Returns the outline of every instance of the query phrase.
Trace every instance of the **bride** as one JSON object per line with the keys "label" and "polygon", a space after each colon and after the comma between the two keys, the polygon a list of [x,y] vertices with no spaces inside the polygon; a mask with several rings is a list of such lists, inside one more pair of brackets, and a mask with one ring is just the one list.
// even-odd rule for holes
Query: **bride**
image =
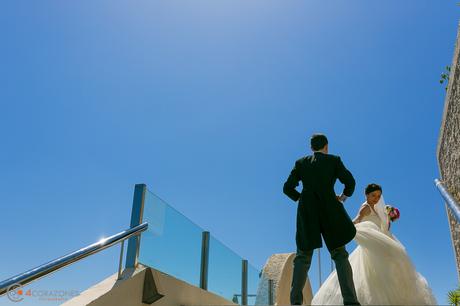
{"label": "bride", "polygon": [[[436,301],[424,277],[416,271],[403,245],[389,230],[389,218],[385,210],[385,205],[382,193],[382,188],[376,184],[371,184],[366,187],[366,201],[361,207],[357,216],[353,221],[357,230],[355,240],[359,246],[350,254],[349,261],[353,271],[353,277],[358,299],[361,305],[436,305]],[[342,305],[342,298],[336,272],[333,271],[313,298],[311,305]]]}

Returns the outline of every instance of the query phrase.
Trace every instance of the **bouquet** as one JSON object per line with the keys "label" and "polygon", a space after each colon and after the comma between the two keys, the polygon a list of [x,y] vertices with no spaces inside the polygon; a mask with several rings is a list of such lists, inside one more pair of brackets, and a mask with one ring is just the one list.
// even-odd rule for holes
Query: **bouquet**
{"label": "bouquet", "polygon": [[398,209],[395,207],[389,206],[391,205],[386,205],[385,208],[386,212],[388,216],[392,223],[393,222],[400,218],[400,213]]}
{"label": "bouquet", "polygon": [[388,216],[389,221],[388,222],[388,230],[390,229],[391,225],[390,221],[393,222],[400,218],[400,213],[398,209],[395,207],[389,206],[391,205],[386,205],[385,208],[386,213]]}

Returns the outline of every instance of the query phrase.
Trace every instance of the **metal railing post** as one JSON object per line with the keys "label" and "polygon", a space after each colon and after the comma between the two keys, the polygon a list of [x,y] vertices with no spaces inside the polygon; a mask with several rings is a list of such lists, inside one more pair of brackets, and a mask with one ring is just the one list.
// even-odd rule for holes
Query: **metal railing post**
{"label": "metal railing post", "polygon": [[209,248],[210,234],[208,231],[204,231],[203,233],[202,231],[202,240],[201,259],[200,280],[200,288],[206,290],[207,290],[208,284],[208,275],[209,253]]}
{"label": "metal railing post", "polygon": [[242,305],[247,305],[248,301],[248,261],[243,259],[242,262]]}
{"label": "metal railing post", "polygon": [[102,251],[103,250],[109,248],[122,241],[130,238],[136,235],[139,235],[148,228],[148,223],[145,222],[133,228],[130,228],[121,232],[103,239],[101,239],[97,242],[58,258],[22,273],[0,282],[0,297],[7,292],[9,287],[15,284],[18,284],[22,286],[37,280],[85,258]]}
{"label": "metal railing post", "polygon": [[443,184],[439,179],[435,179],[435,183],[441,195],[444,199],[450,210],[458,222],[460,223],[460,206],[453,197],[447,190]]}
{"label": "metal railing post", "polygon": [[274,283],[272,279],[269,279],[268,282],[268,305],[274,305]]}
{"label": "metal railing post", "polygon": [[120,280],[121,279],[122,269],[123,254],[124,250],[124,239],[121,243],[120,254],[119,262],[118,273],[118,278],[116,279]]}
{"label": "metal railing post", "polygon": [[[145,184],[136,184],[135,187],[133,199],[133,203],[131,217],[131,221],[130,228],[134,227],[142,223],[144,207],[145,195],[147,189]],[[128,242],[127,255],[126,259],[125,268],[134,268],[138,265],[138,260],[140,244],[140,236],[135,236],[130,238]]]}

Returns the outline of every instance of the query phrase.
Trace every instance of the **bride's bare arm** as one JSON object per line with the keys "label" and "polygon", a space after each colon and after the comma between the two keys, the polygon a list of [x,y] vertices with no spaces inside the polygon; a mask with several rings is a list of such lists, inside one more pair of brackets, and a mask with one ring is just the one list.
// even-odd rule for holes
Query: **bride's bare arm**
{"label": "bride's bare arm", "polygon": [[366,205],[362,205],[357,215],[353,221],[354,224],[361,222],[364,217],[370,214],[370,207]]}

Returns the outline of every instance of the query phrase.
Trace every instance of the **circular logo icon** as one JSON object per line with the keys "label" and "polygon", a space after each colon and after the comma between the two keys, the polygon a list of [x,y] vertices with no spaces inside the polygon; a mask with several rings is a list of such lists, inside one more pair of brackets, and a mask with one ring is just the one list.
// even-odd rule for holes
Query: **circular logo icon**
{"label": "circular logo icon", "polygon": [[21,285],[17,283],[10,285],[7,289],[7,297],[13,302],[19,302],[23,300],[24,299],[23,290]]}

